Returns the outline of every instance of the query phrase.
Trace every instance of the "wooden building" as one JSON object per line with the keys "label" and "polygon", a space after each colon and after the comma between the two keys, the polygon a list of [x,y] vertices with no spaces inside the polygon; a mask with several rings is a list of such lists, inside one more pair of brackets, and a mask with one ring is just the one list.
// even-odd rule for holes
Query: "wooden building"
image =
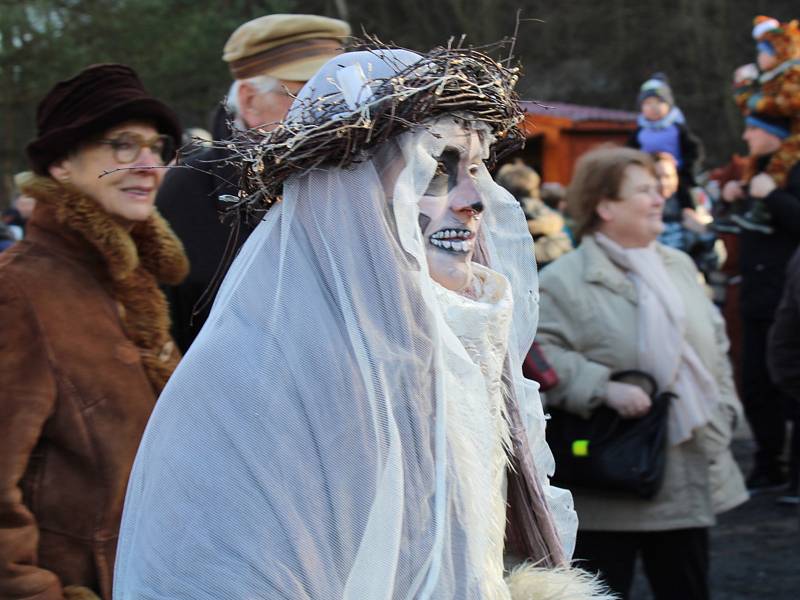
{"label": "wooden building", "polygon": [[557,182],[565,185],[569,183],[575,162],[579,156],[596,145],[607,143],[624,145],[636,127],[637,113],[625,111],[555,102],[535,102],[525,101],[521,103],[526,116],[523,126],[527,139],[525,148],[505,158],[502,163],[519,158],[537,170],[544,182]]}

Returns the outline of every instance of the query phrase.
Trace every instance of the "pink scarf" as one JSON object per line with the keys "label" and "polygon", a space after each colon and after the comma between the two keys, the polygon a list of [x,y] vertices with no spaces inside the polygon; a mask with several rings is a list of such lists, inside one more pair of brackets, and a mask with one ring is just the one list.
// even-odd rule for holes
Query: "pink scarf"
{"label": "pink scarf", "polygon": [[654,375],[660,391],[673,391],[678,397],[672,401],[669,419],[669,441],[672,446],[689,440],[694,430],[708,423],[715,405],[719,402],[719,392],[715,381],[696,352],[686,340],[686,304],[671,279],[653,243],[643,248],[624,248],[601,233],[594,233],[594,239],[612,261],[626,272],[637,287],[639,305],[638,318],[638,352],[639,368]]}

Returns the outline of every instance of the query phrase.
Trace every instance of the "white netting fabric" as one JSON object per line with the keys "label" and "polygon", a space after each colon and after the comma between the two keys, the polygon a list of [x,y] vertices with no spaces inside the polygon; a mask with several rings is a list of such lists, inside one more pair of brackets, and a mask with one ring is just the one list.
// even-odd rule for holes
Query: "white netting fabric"
{"label": "white netting fabric", "polygon": [[[475,522],[474,503],[489,475],[482,472],[480,460],[464,473],[456,466],[451,407],[461,402],[477,407],[468,429],[475,436],[485,430],[489,403],[483,374],[446,323],[426,261],[416,204],[432,177],[444,141],[423,127],[398,137],[381,162],[405,161],[389,199],[373,159],[349,169],[316,170],[287,180],[283,201],[275,205],[246,242],[223,283],[208,321],[162,393],[143,439],[130,480],[117,555],[114,598],[118,600],[173,599],[214,600],[256,598],[330,599],[505,598],[509,595],[502,578],[502,557],[485,543],[485,526]],[[522,381],[520,363],[535,333],[538,297],[532,243],[519,205],[482,170],[477,176],[486,208],[482,229],[488,265],[511,282],[514,306],[509,345],[512,384],[529,417],[531,446],[544,490],[553,459],[546,445],[538,393]],[[558,521],[570,521],[570,499],[559,498],[550,508]],[[370,53],[359,53],[369,73],[390,67]],[[339,67],[335,58],[309,85],[324,85]],[[568,547],[575,532],[560,531]]]}

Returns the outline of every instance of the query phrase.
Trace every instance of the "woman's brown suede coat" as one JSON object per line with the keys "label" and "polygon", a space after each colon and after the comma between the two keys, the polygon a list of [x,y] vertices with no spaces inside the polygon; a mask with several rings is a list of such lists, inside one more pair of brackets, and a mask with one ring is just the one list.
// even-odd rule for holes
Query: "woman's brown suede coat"
{"label": "woman's brown suede coat", "polygon": [[180,358],[169,337],[167,307],[157,282],[178,283],[189,269],[180,243],[157,214],[128,231],[90,200],[46,178],[36,178],[25,191],[39,200],[25,239],[0,255],[0,524],[0,599],[35,599],[92,598],[91,589],[105,600],[110,600],[114,558],[127,481],[139,442],[158,393]]}

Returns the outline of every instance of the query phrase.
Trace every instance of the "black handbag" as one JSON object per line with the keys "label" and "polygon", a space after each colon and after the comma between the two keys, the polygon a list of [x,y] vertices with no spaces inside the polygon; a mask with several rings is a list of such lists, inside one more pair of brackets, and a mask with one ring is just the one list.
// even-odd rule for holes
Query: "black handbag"
{"label": "black handbag", "polygon": [[652,406],[649,412],[641,418],[625,419],[607,405],[596,408],[589,419],[552,407],[546,429],[547,441],[554,455],[556,467],[552,483],[568,489],[576,488],[628,493],[647,499],[651,498],[660,490],[666,463],[667,419],[670,401],[675,395],[669,392],[658,394],[656,382],[649,374],[634,369],[613,374],[611,380],[638,385],[652,398]]}

